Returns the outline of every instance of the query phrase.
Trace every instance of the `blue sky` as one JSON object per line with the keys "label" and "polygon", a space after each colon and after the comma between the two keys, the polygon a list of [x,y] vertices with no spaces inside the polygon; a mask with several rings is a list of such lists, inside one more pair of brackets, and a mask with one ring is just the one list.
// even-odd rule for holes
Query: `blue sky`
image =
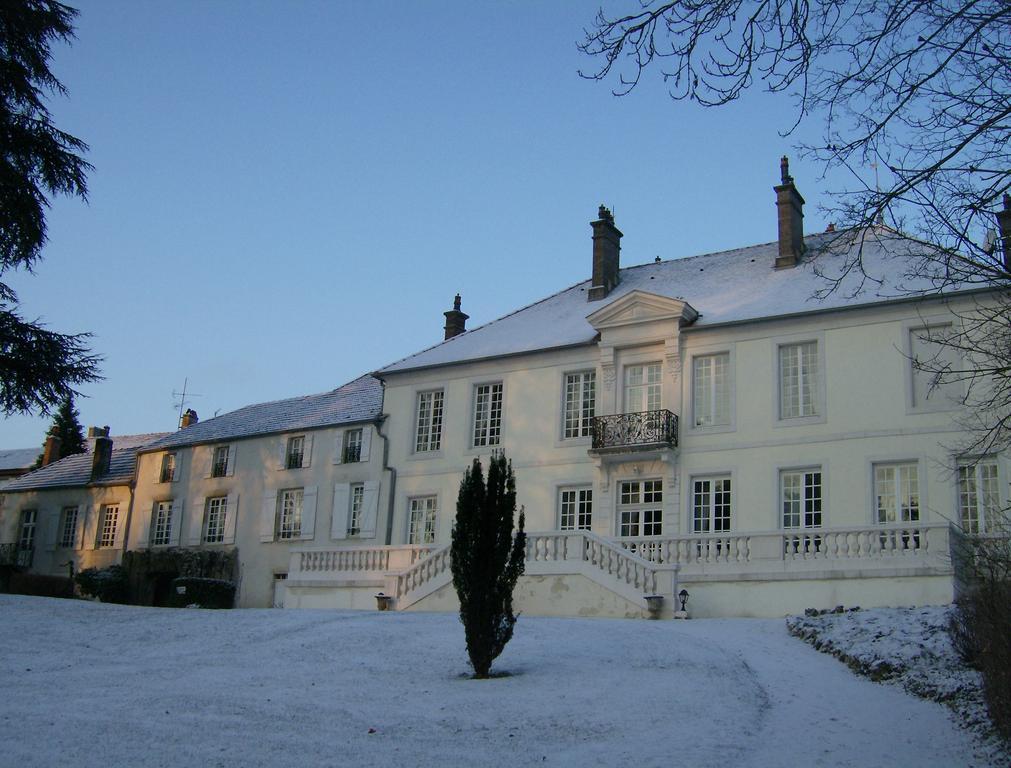
{"label": "blue sky", "polygon": [[[776,237],[774,193],[780,154],[792,155],[791,169],[807,202],[806,231],[825,229],[816,207],[826,186],[818,167],[794,156],[795,137],[781,137],[795,116],[789,97],[754,93],[742,102],[715,111],[667,99],[659,78],[650,78],[631,96],[615,98],[608,85],[579,78],[578,70],[594,64],[575,49],[598,3],[470,2],[80,2],[76,43],[55,48],[51,66],[70,94],[51,103],[57,125],[91,144],[90,203],[58,198],[49,215],[50,241],[34,275],[7,275],[21,297],[23,313],[64,332],[92,331],[105,380],[86,387],[78,404],[83,425],[111,425],[114,435],[175,429],[174,393],[187,378],[201,419],[251,403],[324,391],[442,340],[443,313],[460,291],[471,328],[589,277],[592,221],[601,202],[611,207],[623,233],[623,266],[771,241]],[[40,446],[49,418],[12,417],[0,422],[0,448]]]}

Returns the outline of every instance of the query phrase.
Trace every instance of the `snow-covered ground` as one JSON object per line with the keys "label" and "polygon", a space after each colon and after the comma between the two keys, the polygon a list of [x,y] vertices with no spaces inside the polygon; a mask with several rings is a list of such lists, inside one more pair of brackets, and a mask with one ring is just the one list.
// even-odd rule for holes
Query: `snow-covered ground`
{"label": "snow-covered ground", "polygon": [[982,693],[980,673],[966,666],[956,652],[947,629],[952,607],[930,607],[858,610],[807,617],[790,617],[787,621],[789,631],[824,652],[832,654],[858,672],[875,680],[897,684],[913,694],[934,701],[943,702],[952,709],[962,726],[973,731],[982,742],[979,749],[990,753],[991,761],[1004,765],[1011,765],[1006,744],[997,736],[987,715]]}
{"label": "snow-covered ground", "polygon": [[846,666],[789,635],[782,620],[635,621],[520,618],[514,638],[494,668],[510,675],[482,682],[468,679],[462,628],[453,614],[249,610],[215,611],[151,609],[0,595],[0,766],[300,766],[618,766],[827,766],[986,766],[996,764],[976,754],[972,734],[956,726],[947,708],[853,674]]}

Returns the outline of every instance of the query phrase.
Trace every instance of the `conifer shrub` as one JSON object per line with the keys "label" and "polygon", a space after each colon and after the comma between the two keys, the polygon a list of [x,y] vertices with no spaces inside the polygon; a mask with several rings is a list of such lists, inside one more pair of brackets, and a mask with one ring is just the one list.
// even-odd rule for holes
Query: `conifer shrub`
{"label": "conifer shrub", "polygon": [[500,453],[491,457],[486,484],[481,463],[477,457],[465,474],[460,486],[451,547],[451,566],[454,586],[460,602],[460,619],[464,626],[467,650],[476,678],[489,678],[492,663],[500,654],[512,636],[516,618],[512,610],[512,595],[516,582],[524,570],[525,551],[524,512],[520,510],[514,536],[514,519],[516,511],[515,477],[510,462]]}

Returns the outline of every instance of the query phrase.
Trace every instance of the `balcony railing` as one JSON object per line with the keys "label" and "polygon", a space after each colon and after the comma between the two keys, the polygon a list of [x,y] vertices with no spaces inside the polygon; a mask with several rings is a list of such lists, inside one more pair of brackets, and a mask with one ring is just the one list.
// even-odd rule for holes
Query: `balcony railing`
{"label": "balcony railing", "polygon": [[9,565],[18,568],[30,568],[33,562],[34,548],[21,548],[18,543],[0,543],[0,565]]}
{"label": "balcony railing", "polygon": [[600,449],[648,446],[660,444],[676,447],[678,443],[678,416],[667,410],[651,411],[600,416],[594,417],[592,421],[592,449]]}

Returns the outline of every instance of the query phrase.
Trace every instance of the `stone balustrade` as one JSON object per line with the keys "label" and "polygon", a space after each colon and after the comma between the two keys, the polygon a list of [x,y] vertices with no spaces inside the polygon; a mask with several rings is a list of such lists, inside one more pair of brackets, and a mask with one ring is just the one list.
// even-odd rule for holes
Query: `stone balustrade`
{"label": "stone balustrade", "polygon": [[914,524],[741,533],[709,534],[654,538],[646,537],[615,539],[617,544],[651,563],[679,565],[684,576],[698,573],[759,574],[775,571],[800,574],[814,570],[844,571],[850,569],[871,570],[915,567],[949,567],[949,523],[920,524]]}

